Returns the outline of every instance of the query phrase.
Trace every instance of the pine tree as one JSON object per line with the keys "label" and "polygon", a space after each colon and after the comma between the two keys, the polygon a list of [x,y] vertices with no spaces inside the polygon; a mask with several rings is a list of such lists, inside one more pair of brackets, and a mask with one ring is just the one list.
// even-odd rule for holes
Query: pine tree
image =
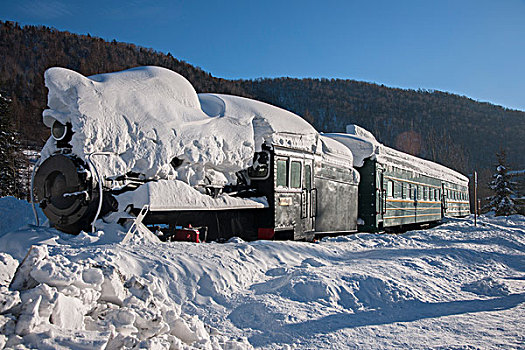
{"label": "pine tree", "polygon": [[9,112],[10,100],[0,94],[0,197],[9,195],[19,197],[19,198],[24,195],[20,179],[19,172],[22,166],[22,162],[24,157],[17,137],[17,133],[13,130],[12,124]]}
{"label": "pine tree", "polygon": [[493,180],[489,184],[489,188],[496,193],[492,196],[487,198],[488,202],[486,208],[495,211],[495,216],[508,216],[516,213],[516,209],[513,200],[514,192],[512,187],[515,183],[510,180],[506,163],[506,155],[504,150],[502,150],[497,154],[498,164],[496,168],[496,172],[493,176]]}

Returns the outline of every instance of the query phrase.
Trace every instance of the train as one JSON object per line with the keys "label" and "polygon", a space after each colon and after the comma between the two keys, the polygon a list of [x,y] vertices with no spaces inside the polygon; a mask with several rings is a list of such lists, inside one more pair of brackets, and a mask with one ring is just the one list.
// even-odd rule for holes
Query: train
{"label": "train", "polygon": [[34,171],[31,191],[34,203],[38,203],[52,226],[71,234],[95,229],[99,222],[116,222],[132,230],[141,224],[165,239],[176,238],[181,231],[197,231],[199,240],[222,241],[238,236],[244,240],[275,239],[311,241],[320,236],[365,232],[393,231],[438,223],[446,216],[459,217],[469,215],[468,178],[452,169],[381,145],[370,132],[351,124],[344,133],[320,133],[296,114],[256,100],[224,94],[198,94],[187,80],[176,73],[160,67],[140,67],[129,70],[87,77],[63,68],[50,68],[44,77],[49,91],[48,108],[43,112],[44,122],[52,131]]}

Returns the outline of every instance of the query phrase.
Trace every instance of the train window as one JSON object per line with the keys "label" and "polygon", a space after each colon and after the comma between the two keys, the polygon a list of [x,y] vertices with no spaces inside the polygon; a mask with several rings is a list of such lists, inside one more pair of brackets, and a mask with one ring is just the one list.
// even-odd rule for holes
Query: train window
{"label": "train window", "polygon": [[279,159],[278,161],[277,159],[277,167],[276,182],[276,186],[281,186],[286,187],[288,183],[288,172],[287,161],[283,159]]}
{"label": "train window", "polygon": [[423,187],[423,199],[426,200],[428,196],[428,189],[427,187]]}
{"label": "train window", "polygon": [[302,167],[300,162],[296,161],[292,161],[291,164],[291,187],[294,188],[301,188],[301,169]]}
{"label": "train window", "polygon": [[400,190],[401,196],[401,198],[405,199],[406,197],[405,185],[402,183],[400,183],[400,187],[401,191]]}
{"label": "train window", "polygon": [[409,199],[413,199],[413,194],[412,185],[410,184],[408,184],[408,195]]}
{"label": "train window", "polygon": [[253,179],[266,179],[269,174],[268,164],[270,157],[269,152],[265,151],[261,152],[255,153],[253,162],[252,166],[248,170],[248,176]]}
{"label": "train window", "polygon": [[305,165],[305,170],[304,179],[305,187],[308,191],[312,189],[311,180],[311,166],[309,165]]}
{"label": "train window", "polygon": [[389,180],[387,184],[387,197],[393,197],[394,189],[394,185],[393,181]]}

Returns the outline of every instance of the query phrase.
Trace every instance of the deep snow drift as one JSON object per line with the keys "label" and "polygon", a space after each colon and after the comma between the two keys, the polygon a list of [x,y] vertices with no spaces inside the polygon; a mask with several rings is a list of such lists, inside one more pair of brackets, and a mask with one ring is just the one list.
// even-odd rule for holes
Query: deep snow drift
{"label": "deep snow drift", "polygon": [[[437,228],[398,235],[358,234],[327,239],[317,243],[260,241],[248,243],[235,239],[226,244],[159,243],[152,237],[139,233],[125,244],[121,242],[125,234],[120,226],[107,225],[100,231],[72,236],[44,227],[25,226],[10,232],[0,232],[0,345],[23,348],[164,348],[239,349],[255,347],[270,348],[378,348],[455,349],[490,348],[523,349],[525,320],[525,219],[521,217],[480,217],[478,227],[474,227],[471,218],[450,220]],[[13,214],[18,206],[0,201],[0,221]],[[22,217],[19,224],[28,224]],[[28,206],[21,201],[19,207]]]}

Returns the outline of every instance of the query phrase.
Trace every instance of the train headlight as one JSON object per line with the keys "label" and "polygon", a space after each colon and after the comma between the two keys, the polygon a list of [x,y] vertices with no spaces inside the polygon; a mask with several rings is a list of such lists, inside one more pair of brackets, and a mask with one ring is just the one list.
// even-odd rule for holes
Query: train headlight
{"label": "train headlight", "polygon": [[61,123],[57,120],[55,120],[51,128],[51,133],[53,138],[58,141],[63,140],[66,136],[68,132],[68,126]]}

